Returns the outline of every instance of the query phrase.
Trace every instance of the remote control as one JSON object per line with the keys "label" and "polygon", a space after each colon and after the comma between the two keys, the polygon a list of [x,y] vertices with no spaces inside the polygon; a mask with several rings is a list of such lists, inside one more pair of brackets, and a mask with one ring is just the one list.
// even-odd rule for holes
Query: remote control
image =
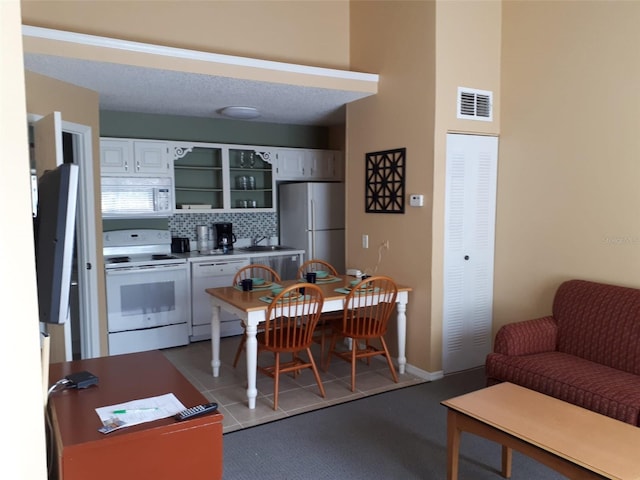
{"label": "remote control", "polygon": [[192,407],[175,414],[174,418],[179,421],[181,421],[201,415],[205,413],[217,410],[218,404],[214,402],[210,402],[212,403],[203,404]]}

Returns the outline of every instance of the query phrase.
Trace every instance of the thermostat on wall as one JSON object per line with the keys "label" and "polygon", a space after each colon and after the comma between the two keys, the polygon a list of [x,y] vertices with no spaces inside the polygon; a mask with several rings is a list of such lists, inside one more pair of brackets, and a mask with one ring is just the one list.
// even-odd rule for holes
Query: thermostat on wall
{"label": "thermostat on wall", "polygon": [[410,206],[415,207],[422,207],[424,204],[424,195],[418,194],[410,194],[409,202]]}

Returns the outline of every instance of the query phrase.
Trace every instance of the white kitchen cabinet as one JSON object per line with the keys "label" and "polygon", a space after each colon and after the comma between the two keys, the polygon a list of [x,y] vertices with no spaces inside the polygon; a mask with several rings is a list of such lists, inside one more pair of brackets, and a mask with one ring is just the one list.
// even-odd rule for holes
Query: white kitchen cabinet
{"label": "white kitchen cabinet", "polygon": [[101,138],[100,143],[101,161],[101,175],[109,175],[128,176],[133,175],[156,176],[169,176],[173,174],[171,162],[169,156],[169,142],[159,141],[131,139],[107,138]]}
{"label": "white kitchen cabinet", "polygon": [[276,153],[276,176],[277,180],[304,180],[306,159],[306,150],[302,149],[278,149]]}
{"label": "white kitchen cabinet", "polygon": [[308,163],[310,170],[311,180],[338,181],[344,180],[344,166],[341,152],[330,150],[310,150],[308,153]]}
{"label": "white kitchen cabinet", "polygon": [[337,151],[327,150],[293,149],[278,149],[276,156],[276,179],[290,181],[342,181],[344,177],[343,170],[344,170],[341,152]]}

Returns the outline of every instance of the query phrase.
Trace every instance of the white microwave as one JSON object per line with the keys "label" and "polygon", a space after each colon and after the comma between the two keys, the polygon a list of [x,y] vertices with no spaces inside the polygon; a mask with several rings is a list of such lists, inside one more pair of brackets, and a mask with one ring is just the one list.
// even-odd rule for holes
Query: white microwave
{"label": "white microwave", "polygon": [[171,215],[174,207],[172,178],[168,177],[116,177],[102,176],[101,181],[101,206],[103,218],[134,218],[157,217],[167,217]]}

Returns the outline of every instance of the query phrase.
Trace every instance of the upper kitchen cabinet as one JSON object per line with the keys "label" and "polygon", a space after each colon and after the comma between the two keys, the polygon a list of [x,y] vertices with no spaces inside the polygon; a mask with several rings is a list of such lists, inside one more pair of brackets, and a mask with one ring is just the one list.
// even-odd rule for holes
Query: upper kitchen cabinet
{"label": "upper kitchen cabinet", "polygon": [[183,147],[175,146],[176,153],[174,162],[175,200],[177,209],[224,209],[224,171],[223,152],[222,148],[202,146]]}
{"label": "upper kitchen cabinet", "polygon": [[252,147],[242,146],[229,148],[228,153],[229,163],[230,209],[264,209],[273,210],[275,206],[275,182],[272,164],[274,153],[261,147]]}
{"label": "upper kitchen cabinet", "polygon": [[253,146],[180,142],[170,142],[174,168],[174,181],[176,205],[176,212],[234,211],[238,209],[246,210],[275,211],[275,194],[273,169],[271,163],[274,156],[267,148]]}
{"label": "upper kitchen cabinet", "polygon": [[169,176],[173,175],[171,162],[169,156],[169,146],[167,142],[160,141],[146,140],[111,138],[101,138],[100,142],[101,162],[101,175],[125,176],[134,175],[157,176]]}
{"label": "upper kitchen cabinet", "polygon": [[331,150],[309,150],[312,159],[311,166],[313,179],[332,181],[344,181],[344,165],[342,152]]}
{"label": "upper kitchen cabinet", "polygon": [[337,151],[327,150],[291,149],[278,149],[276,156],[276,179],[290,181],[343,181],[344,177],[344,166],[341,152]]}

